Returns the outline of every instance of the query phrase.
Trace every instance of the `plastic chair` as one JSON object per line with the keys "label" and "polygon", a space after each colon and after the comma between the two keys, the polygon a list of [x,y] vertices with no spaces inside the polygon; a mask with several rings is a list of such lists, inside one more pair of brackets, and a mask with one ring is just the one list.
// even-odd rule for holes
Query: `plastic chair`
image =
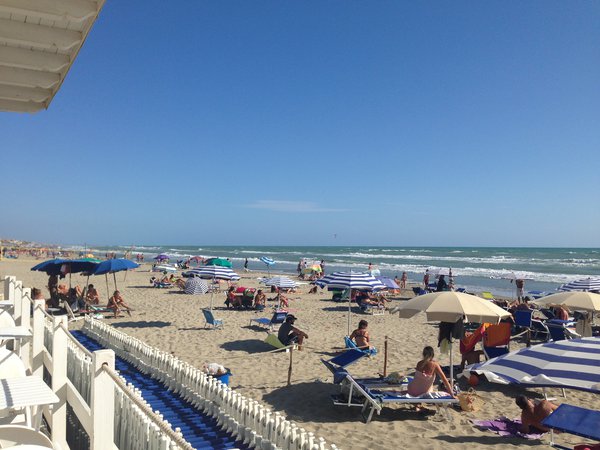
{"label": "plastic chair", "polygon": [[211,325],[212,329],[217,329],[221,328],[222,329],[224,325],[222,319],[216,319],[210,309],[202,309],[202,311],[206,321],[205,324],[205,328],[210,327]]}

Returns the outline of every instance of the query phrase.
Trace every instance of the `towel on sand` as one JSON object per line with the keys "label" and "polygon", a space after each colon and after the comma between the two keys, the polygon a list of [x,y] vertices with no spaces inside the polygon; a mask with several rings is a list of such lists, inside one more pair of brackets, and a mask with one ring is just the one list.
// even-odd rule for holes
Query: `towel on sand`
{"label": "towel on sand", "polygon": [[543,435],[543,433],[531,433],[525,434],[519,431],[521,423],[520,419],[514,419],[512,420],[505,417],[500,417],[494,420],[472,420],[472,423],[476,426],[482,429],[491,431],[503,437],[519,437],[527,439],[540,439]]}

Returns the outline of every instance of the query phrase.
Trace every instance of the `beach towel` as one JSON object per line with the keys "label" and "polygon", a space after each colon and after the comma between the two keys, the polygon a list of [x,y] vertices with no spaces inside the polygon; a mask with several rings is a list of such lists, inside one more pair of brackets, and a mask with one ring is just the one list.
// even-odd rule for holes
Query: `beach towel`
{"label": "beach towel", "polygon": [[518,437],[528,439],[540,439],[544,433],[531,433],[525,434],[519,431],[519,427],[521,424],[521,419],[515,419],[511,420],[505,417],[500,417],[494,420],[472,420],[472,423],[476,426],[484,430],[488,430],[504,437]]}

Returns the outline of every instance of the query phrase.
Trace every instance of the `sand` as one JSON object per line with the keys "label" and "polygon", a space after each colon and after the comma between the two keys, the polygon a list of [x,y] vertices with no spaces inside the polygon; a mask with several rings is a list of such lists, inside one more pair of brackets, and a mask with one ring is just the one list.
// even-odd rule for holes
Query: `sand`
{"label": "sand", "polygon": [[[156,347],[170,352],[198,367],[207,362],[217,362],[231,369],[233,374],[230,385],[237,390],[284,414],[302,427],[345,449],[434,448],[513,448],[520,445],[545,446],[550,442],[548,434],[540,442],[505,438],[474,428],[469,419],[492,419],[499,416],[518,417],[520,412],[514,402],[515,396],[523,393],[535,398],[542,398],[542,389],[522,389],[483,382],[476,389],[485,401],[483,408],[476,413],[465,413],[456,409],[450,410],[449,418],[439,415],[422,415],[405,406],[386,408],[368,424],[363,423],[359,409],[331,405],[330,394],[337,392],[330,373],[320,362],[320,358],[329,358],[341,349],[347,328],[347,305],[330,301],[330,293],[321,290],[315,295],[309,295],[307,286],[302,286],[303,293],[288,295],[292,300],[290,308],[298,318],[296,326],[308,333],[307,348],[301,352],[294,352],[292,384],[287,386],[289,353],[265,353],[271,349],[264,341],[267,331],[249,324],[251,318],[271,317],[271,312],[237,311],[224,309],[225,294],[214,294],[215,317],[225,320],[224,330],[204,330],[204,320],[200,309],[209,305],[210,294],[193,296],[177,293],[177,289],[159,289],[150,287],[150,265],[144,265],[135,271],[117,274],[117,282],[126,302],[136,310],[131,317],[103,319],[109,324]],[[388,372],[410,373],[419,358],[424,345],[437,346],[437,328],[422,315],[407,320],[387,313],[379,316],[352,314],[352,327],[361,319],[367,319],[373,342],[381,351],[376,357],[361,360],[350,371],[357,376],[373,376],[383,370],[383,341],[386,334],[397,341],[390,342]],[[46,294],[47,275],[29,270],[37,261],[20,259],[0,261],[0,277],[13,274],[27,287],[43,288]],[[567,399],[562,397],[560,390],[551,389],[547,392],[559,402],[600,409],[599,396],[572,390],[567,392]],[[259,272],[244,273],[238,270],[242,278],[238,285],[257,288]],[[557,439],[562,445],[573,445],[584,440],[562,433]],[[106,293],[105,277],[93,277],[89,280],[96,285],[102,296]],[[391,306],[413,295],[407,290],[392,301]],[[73,284],[85,285],[85,277],[73,275]],[[448,364],[448,356],[435,355],[442,364]],[[455,361],[461,361],[457,347],[454,354]],[[524,344],[517,342],[511,344],[512,350]],[[81,326],[81,320],[69,325],[76,328]],[[462,380],[461,388],[468,388]],[[113,279],[108,278],[112,289]]]}

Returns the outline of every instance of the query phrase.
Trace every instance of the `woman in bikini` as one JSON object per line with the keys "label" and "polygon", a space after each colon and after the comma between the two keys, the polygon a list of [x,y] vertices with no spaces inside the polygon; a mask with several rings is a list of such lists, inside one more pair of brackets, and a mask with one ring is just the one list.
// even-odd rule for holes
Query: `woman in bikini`
{"label": "woman in bikini", "polygon": [[434,361],[434,351],[432,347],[428,346],[423,349],[423,359],[418,362],[413,380],[408,385],[407,391],[409,395],[417,397],[429,392],[433,391],[433,385],[438,374],[441,379],[447,392],[453,395],[452,389],[447,378],[443,372],[441,367],[438,362]]}
{"label": "woman in bikini", "polygon": [[117,289],[110,298],[107,305],[107,309],[114,309],[114,317],[117,318],[122,308],[131,316],[131,310],[128,305],[126,305],[119,291]]}
{"label": "woman in bikini", "polygon": [[360,320],[358,325],[358,329],[354,330],[350,336],[350,339],[352,339],[360,349],[372,349],[370,342],[370,337],[367,328],[369,323],[365,320]]}

